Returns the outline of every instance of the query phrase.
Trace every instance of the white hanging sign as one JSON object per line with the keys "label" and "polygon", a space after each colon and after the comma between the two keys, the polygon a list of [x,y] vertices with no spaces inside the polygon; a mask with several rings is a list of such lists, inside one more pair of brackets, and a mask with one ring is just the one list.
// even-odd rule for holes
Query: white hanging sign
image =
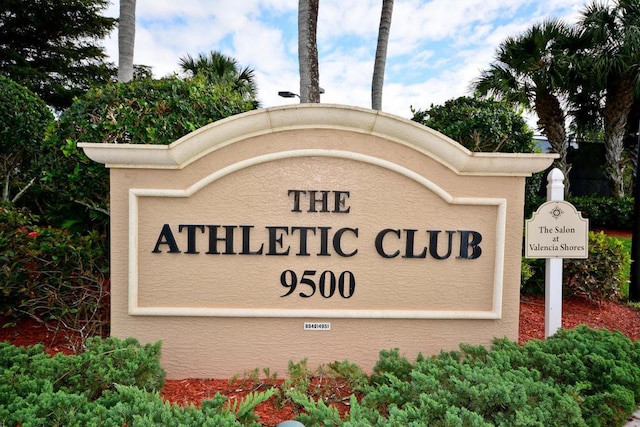
{"label": "white hanging sign", "polygon": [[526,221],[525,258],[566,258],[583,259],[588,258],[588,219],[583,218],[571,203],[564,201],[548,201],[540,206],[530,219]]}

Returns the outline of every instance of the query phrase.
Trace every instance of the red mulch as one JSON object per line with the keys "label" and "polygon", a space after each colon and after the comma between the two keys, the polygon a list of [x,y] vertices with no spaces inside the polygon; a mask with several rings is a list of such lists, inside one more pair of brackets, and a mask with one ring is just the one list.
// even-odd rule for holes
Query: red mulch
{"label": "red mulch", "polygon": [[[584,299],[571,299],[563,301],[563,328],[572,328],[580,324],[585,324],[594,328],[603,328],[620,331],[633,340],[640,340],[640,312],[628,306],[613,302],[604,302],[597,304]],[[226,396],[233,403],[253,391],[265,390],[273,386],[282,384],[282,379],[254,381],[248,377],[234,380],[228,379],[196,379],[168,380],[161,395],[168,401],[181,405],[192,403],[198,406],[203,399],[212,398],[217,391]],[[8,341],[16,345],[25,346],[39,343],[44,345],[51,354],[61,352],[68,354],[73,352],[64,333],[55,333],[33,320],[25,320],[16,325],[0,328],[0,341]],[[544,299],[540,297],[523,297],[520,306],[520,321],[519,342],[523,343],[532,338],[544,339]],[[351,392],[343,381],[315,378],[312,383],[311,390],[317,400],[322,395],[342,413],[348,411],[348,398]],[[283,421],[296,418],[296,410],[291,403],[280,398],[275,397],[255,408],[260,417],[259,421],[265,426],[274,426]],[[10,320],[0,318],[0,327]]]}
{"label": "red mulch", "polygon": [[[595,329],[601,329],[618,330],[633,340],[640,340],[640,311],[629,306],[610,301],[596,303],[580,298],[574,298],[563,301],[562,327],[568,329],[584,324]],[[533,338],[544,339],[544,297],[522,297],[520,305],[520,319],[519,342],[523,343]]]}

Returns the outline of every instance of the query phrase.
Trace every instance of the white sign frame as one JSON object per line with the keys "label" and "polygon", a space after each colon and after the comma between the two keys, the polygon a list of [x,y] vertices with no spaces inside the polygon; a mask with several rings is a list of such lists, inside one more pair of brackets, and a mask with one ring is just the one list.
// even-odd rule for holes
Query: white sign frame
{"label": "white sign frame", "polygon": [[526,232],[525,253],[525,258],[551,258],[574,259],[585,259],[589,257],[588,246],[588,240],[589,224],[588,219],[582,217],[581,213],[569,202],[561,200],[544,202],[526,223],[525,234]]}

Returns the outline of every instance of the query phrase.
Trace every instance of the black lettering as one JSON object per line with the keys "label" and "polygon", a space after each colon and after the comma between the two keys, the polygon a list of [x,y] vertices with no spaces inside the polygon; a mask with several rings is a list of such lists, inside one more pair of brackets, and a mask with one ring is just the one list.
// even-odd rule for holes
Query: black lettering
{"label": "black lettering", "polygon": [[[267,226],[269,233],[269,250],[266,255],[288,255],[289,253],[290,247],[286,247],[286,251],[282,252],[278,252],[278,245],[281,249],[284,247],[283,240],[283,235],[288,235],[289,227]],[[278,230],[282,230],[278,238],[277,234]]]}
{"label": "black lettering", "polygon": [[356,249],[351,252],[352,253],[347,254],[342,250],[341,243],[341,238],[343,234],[347,231],[352,232],[357,238],[358,234],[358,229],[346,228],[340,228],[335,234],[333,238],[333,245],[335,252],[339,255],[343,257],[350,257],[355,255],[359,251]]}
{"label": "black lettering", "polygon": [[[221,253],[218,250],[218,242],[225,242],[225,251],[221,254],[227,255],[231,255],[236,254],[233,248],[234,234],[234,230],[237,226],[229,225],[225,226],[213,225],[206,225],[209,230],[209,249],[205,254],[210,254],[217,255]],[[218,237],[218,227],[224,227],[225,231],[225,237]]]}
{"label": "black lettering", "polygon": [[376,250],[381,257],[388,258],[392,258],[396,257],[400,254],[400,250],[396,250],[393,254],[389,254],[384,251],[383,242],[386,235],[390,233],[394,233],[399,239],[401,235],[400,229],[384,229],[378,233],[375,240],[375,244]]}
{"label": "black lettering", "polygon": [[185,227],[187,230],[187,249],[186,254],[196,254],[200,253],[196,250],[196,230],[199,229],[204,234],[204,225],[190,225],[180,224],[179,227],[180,234]]}
{"label": "black lettering", "polygon": [[330,227],[317,227],[320,231],[320,252],[316,255],[319,256],[328,256],[332,255],[328,252],[328,231],[332,228]]}
{"label": "black lettering", "polygon": [[[463,230],[459,230],[460,236],[460,254],[457,258],[470,259],[476,259],[480,257],[482,250],[479,245],[482,239],[482,235],[475,231]],[[469,249],[471,249],[471,254],[469,254]]]}
{"label": "black lettering", "polygon": [[295,231],[300,231],[300,237],[299,252],[295,255],[300,256],[310,256],[307,250],[307,232],[311,230],[315,236],[316,231],[316,227],[291,227],[291,232],[292,236]]}
{"label": "black lettering", "polygon": [[[323,191],[309,190],[309,208],[308,212],[318,212],[316,209],[316,206],[319,202],[321,205],[321,209],[319,212],[329,212],[328,207],[328,195],[329,191],[321,190]],[[318,199],[316,196],[316,193],[321,193],[321,198]]]}
{"label": "black lettering", "polygon": [[452,245],[453,235],[457,232],[454,230],[447,230],[448,238],[447,251],[446,255],[438,255],[438,236],[441,230],[428,230],[429,236],[429,252],[431,256],[435,259],[439,260],[443,260],[449,258],[451,254],[452,250]]}
{"label": "black lettering", "polygon": [[306,194],[306,191],[300,190],[288,190],[288,195],[291,195],[293,192],[294,198],[293,209],[290,211],[295,212],[301,212],[300,207],[300,194]]}
{"label": "black lettering", "polygon": [[160,245],[166,244],[169,248],[168,253],[179,253],[181,252],[178,247],[171,229],[169,224],[164,224],[152,253],[160,253],[162,252],[159,248]]}
{"label": "black lettering", "polygon": [[[347,205],[347,201],[350,195],[350,191],[334,191],[334,213],[350,213],[350,206]],[[343,207],[347,209],[343,209]]]}
{"label": "black lettering", "polygon": [[242,235],[243,239],[242,250],[241,255],[261,255],[263,252],[264,243],[262,243],[259,249],[255,251],[251,251],[250,246],[251,238],[250,240],[250,235],[251,229],[255,227],[253,226],[244,225],[239,227],[242,229]]}
{"label": "black lettering", "polygon": [[427,250],[425,246],[422,251],[419,255],[414,255],[414,242],[415,232],[419,230],[411,229],[405,229],[406,237],[405,255],[401,258],[426,258]]}

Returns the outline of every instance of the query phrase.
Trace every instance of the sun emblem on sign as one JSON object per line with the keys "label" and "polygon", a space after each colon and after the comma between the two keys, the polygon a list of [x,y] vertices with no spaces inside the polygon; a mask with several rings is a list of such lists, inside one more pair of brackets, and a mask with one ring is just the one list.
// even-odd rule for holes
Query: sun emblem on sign
{"label": "sun emblem on sign", "polygon": [[555,219],[557,220],[564,212],[557,204],[550,212],[551,216]]}

